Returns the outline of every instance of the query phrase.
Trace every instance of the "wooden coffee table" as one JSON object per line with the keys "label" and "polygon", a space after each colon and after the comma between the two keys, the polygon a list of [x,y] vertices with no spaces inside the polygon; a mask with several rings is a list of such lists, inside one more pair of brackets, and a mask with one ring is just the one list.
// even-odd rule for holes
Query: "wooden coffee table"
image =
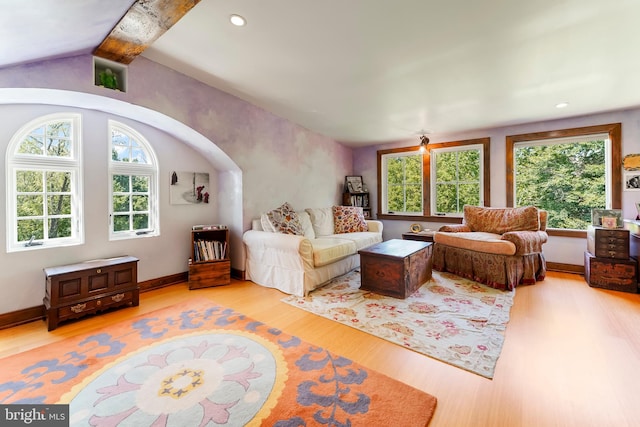
{"label": "wooden coffee table", "polygon": [[361,264],[361,289],[393,297],[404,299],[416,291],[419,287],[430,279],[432,275],[432,263],[431,256],[433,243],[408,240],[392,239],[368,247],[359,251]]}

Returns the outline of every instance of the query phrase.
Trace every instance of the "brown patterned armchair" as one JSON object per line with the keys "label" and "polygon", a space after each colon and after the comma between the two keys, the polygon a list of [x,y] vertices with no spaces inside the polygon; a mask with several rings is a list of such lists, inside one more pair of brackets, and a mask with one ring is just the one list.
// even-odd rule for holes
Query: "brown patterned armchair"
{"label": "brown patterned armchair", "polygon": [[533,206],[514,208],[491,208],[466,205],[464,209],[464,224],[443,226],[434,235],[433,268],[438,271],[445,271],[480,282],[497,289],[512,290],[519,284],[529,284],[543,280],[546,274],[546,263],[542,250],[542,245],[547,242],[546,226],[548,213]]}

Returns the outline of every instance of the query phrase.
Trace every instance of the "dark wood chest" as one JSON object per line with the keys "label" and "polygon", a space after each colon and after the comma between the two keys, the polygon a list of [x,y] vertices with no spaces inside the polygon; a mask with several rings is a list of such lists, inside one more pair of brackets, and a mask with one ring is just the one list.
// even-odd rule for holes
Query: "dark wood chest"
{"label": "dark wood chest", "polygon": [[620,228],[614,229],[610,229],[594,226],[589,226],[587,230],[587,250],[596,257],[601,258],[606,258],[626,260],[630,257],[629,249],[630,243],[629,230]]}
{"label": "dark wood chest", "polygon": [[637,262],[634,258],[620,259],[606,258],[596,257],[587,251],[584,254],[585,274],[585,278],[590,287],[594,287],[612,290],[636,293],[638,292],[637,271]]}
{"label": "dark wood chest", "polygon": [[359,251],[361,264],[361,289],[397,298],[404,299],[416,291],[421,285],[430,280],[432,273],[432,243],[407,240],[392,239],[366,248]]}
{"label": "dark wood chest", "polygon": [[46,289],[43,301],[45,307],[48,327],[49,331],[55,329],[61,321],[77,318],[111,308],[126,306],[137,306],[139,302],[139,287],[137,281],[137,267],[138,259],[130,256],[123,256],[114,258],[95,260],[74,264],[45,268]]}

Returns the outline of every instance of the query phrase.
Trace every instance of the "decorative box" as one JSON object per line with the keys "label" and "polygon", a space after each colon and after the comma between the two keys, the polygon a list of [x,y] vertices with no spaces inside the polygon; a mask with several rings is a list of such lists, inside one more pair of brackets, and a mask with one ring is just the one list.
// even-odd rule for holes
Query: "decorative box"
{"label": "decorative box", "polygon": [[623,259],[602,258],[594,257],[590,252],[584,252],[585,279],[590,286],[612,290],[636,293],[638,292],[637,273],[637,261],[631,258]]}
{"label": "decorative box", "polygon": [[621,228],[611,229],[590,225],[587,229],[587,250],[596,257],[603,258],[621,259],[624,260],[629,258],[629,230]]}

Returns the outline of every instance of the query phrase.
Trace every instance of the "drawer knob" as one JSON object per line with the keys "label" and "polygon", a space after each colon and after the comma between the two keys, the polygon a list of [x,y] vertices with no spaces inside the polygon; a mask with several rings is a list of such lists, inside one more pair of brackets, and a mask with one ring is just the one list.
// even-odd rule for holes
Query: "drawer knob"
{"label": "drawer knob", "polygon": [[101,300],[97,300],[96,303],[97,306],[101,306]]}
{"label": "drawer knob", "polygon": [[86,303],[81,303],[70,307],[71,311],[75,313],[81,313],[86,307]]}
{"label": "drawer knob", "polygon": [[97,274],[101,273],[101,269],[97,269],[96,272]]}

